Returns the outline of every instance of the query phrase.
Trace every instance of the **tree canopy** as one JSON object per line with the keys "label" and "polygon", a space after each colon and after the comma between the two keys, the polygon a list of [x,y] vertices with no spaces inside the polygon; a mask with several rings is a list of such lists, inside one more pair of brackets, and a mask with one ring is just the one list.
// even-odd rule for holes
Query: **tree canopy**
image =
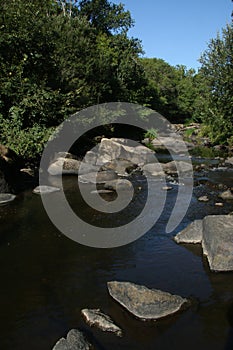
{"label": "tree canopy", "polygon": [[[202,67],[198,73],[181,65],[174,67],[159,58],[141,58],[143,51],[140,40],[129,37],[128,31],[134,23],[129,11],[125,10],[124,5],[105,0],[2,0],[0,6],[0,125],[1,129],[0,142],[6,144],[30,158],[31,145],[38,144],[38,154],[42,150],[41,144],[48,138],[50,128],[54,128],[70,115],[86,107],[100,103],[121,101],[137,103],[155,109],[173,122],[183,122],[194,117],[209,126],[216,141],[219,128],[223,131],[219,140],[231,139],[230,130],[232,123],[232,25],[228,25],[221,35],[211,41],[208,48],[201,58]],[[17,142],[19,135],[22,142]]]}

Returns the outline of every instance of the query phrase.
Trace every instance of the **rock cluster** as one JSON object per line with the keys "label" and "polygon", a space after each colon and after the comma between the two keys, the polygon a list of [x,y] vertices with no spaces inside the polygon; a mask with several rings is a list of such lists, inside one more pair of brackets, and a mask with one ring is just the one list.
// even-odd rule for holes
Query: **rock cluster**
{"label": "rock cluster", "polygon": [[198,243],[202,244],[203,252],[207,257],[209,265],[211,270],[220,272],[223,271],[233,271],[233,217],[230,215],[211,215],[206,217],[202,220],[196,220],[175,236],[174,238],[177,243]]}

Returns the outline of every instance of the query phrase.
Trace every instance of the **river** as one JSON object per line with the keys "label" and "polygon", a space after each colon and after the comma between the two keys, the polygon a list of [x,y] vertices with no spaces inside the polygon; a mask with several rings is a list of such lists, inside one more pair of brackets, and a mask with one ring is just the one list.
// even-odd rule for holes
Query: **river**
{"label": "river", "polygon": [[[215,183],[232,183],[233,178],[232,173],[221,171],[208,173],[203,181],[203,176],[196,177],[192,202],[182,222],[176,230],[170,234],[165,234],[165,226],[179,187],[173,183],[173,189],[167,192],[166,206],[159,220],[149,232],[133,243],[118,248],[100,249],[83,246],[62,235],[51,223],[43,207],[41,197],[28,190],[18,196],[14,202],[0,207],[0,274],[1,278],[0,299],[1,320],[0,324],[0,349],[9,350],[50,350],[59,338],[63,336],[72,328],[78,328],[94,336],[97,348],[108,350],[171,350],[185,349],[214,350],[224,349],[230,330],[226,315],[233,304],[233,273],[217,273],[210,272],[206,258],[202,256],[201,246],[197,245],[177,245],[171,237],[190,222],[209,214],[228,213],[233,210],[232,202],[225,203],[224,207],[216,207],[214,203],[216,194]],[[188,297],[192,297],[194,301],[190,309],[182,313],[157,322],[143,322],[134,318],[111,299],[107,292],[106,283],[113,280],[129,281]],[[123,330],[124,336],[120,339],[113,335],[102,333],[95,329],[90,329],[83,321],[80,312],[82,308],[99,308],[111,316]],[[82,212],[83,206],[79,193],[71,190],[76,178],[66,177],[65,184],[70,201]],[[90,210],[85,209],[84,213],[89,220],[101,221],[102,217]],[[212,199],[206,203],[199,202],[196,198],[204,193]],[[127,218],[112,217],[118,224]]]}

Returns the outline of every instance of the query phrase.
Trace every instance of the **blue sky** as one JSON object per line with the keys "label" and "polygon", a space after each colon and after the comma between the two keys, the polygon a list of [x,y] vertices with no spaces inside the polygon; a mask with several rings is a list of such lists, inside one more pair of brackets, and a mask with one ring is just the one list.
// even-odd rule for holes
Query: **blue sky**
{"label": "blue sky", "polygon": [[196,0],[194,1],[180,0],[111,0],[115,3],[123,3],[126,10],[129,10],[135,22],[134,28],[129,31],[129,35],[140,39],[145,52],[145,57],[152,57],[161,58],[172,65],[182,64],[188,67],[197,69],[199,65],[198,60],[201,53],[205,50],[210,39],[216,37],[217,33],[231,21],[232,4],[231,0]]}

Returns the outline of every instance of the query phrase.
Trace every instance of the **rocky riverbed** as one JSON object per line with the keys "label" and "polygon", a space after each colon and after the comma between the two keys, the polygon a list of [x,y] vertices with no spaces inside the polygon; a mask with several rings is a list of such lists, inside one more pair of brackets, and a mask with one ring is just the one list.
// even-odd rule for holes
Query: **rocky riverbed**
{"label": "rocky riverbed", "polygon": [[[205,300],[200,294],[197,287],[193,287],[193,292],[179,274],[174,274],[180,283],[174,288],[170,282],[163,283],[163,276],[156,271],[157,265],[163,272],[162,261],[164,265],[166,260],[156,261],[154,254],[168,254],[169,261],[169,252],[164,252],[162,247],[164,238],[169,246],[181,252],[180,248],[174,248],[171,237],[164,234],[160,241],[158,250],[148,251],[149,245],[146,250],[145,259],[150,259],[145,265],[149,272],[137,267],[137,260],[132,260],[135,267],[129,266],[130,273],[125,276],[123,266],[127,266],[127,261],[122,264],[120,281],[113,281],[114,271],[111,276],[106,275],[105,282],[101,284],[117,303],[109,309],[106,303],[108,299],[107,295],[98,302],[85,299],[84,292],[80,305],[82,310],[76,314],[77,321],[82,313],[85,320],[91,328],[83,328],[82,324],[73,320],[72,326],[62,328],[50,341],[50,349],[62,350],[71,349],[100,349],[105,341],[101,333],[96,332],[94,338],[91,334],[94,328],[100,328],[106,333],[115,333],[123,336],[129,347],[134,343],[135,350],[138,346],[133,342],[129,345],[129,330],[121,315],[121,307],[125,308],[127,323],[140,322],[147,319],[151,321],[146,325],[138,325],[139,329],[143,328],[148,333],[151,326],[150,322],[157,320],[159,325],[167,322],[171,325],[179,319],[184,319],[195,310],[195,305]],[[55,196],[61,191],[59,175],[65,173],[64,186],[68,197],[74,192],[74,179],[80,169],[81,182],[86,186],[98,185],[95,190],[91,189],[90,193],[97,191],[105,200],[113,200],[118,192],[127,193],[132,182],[136,197],[144,198],[145,182],[148,177],[154,181],[166,180],[160,190],[167,192],[169,203],[174,201],[178,188],[183,185],[178,181],[180,171],[186,177],[192,176],[192,169],[190,159],[177,152],[174,159],[165,154],[157,154],[155,159],[153,151],[140,147],[134,153],[133,147],[120,140],[115,139],[111,140],[103,139],[100,146],[100,159],[97,152],[88,152],[83,163],[71,154],[61,153],[55,156],[48,169],[49,177],[45,178],[45,182],[27,192],[30,198],[39,203],[41,196],[30,197],[29,193],[34,189],[34,193],[42,195]],[[174,234],[179,233],[175,239],[178,243],[192,243],[190,249],[196,251],[192,246],[199,242],[203,246],[204,258],[201,251],[198,255],[201,259],[207,258],[206,273],[214,274],[214,271],[232,271],[232,220],[230,214],[233,208],[232,199],[233,163],[231,158],[225,159],[220,158],[206,159],[198,157],[192,157],[194,186],[191,204],[191,218],[188,210],[185,220]],[[9,209],[19,206],[22,195],[14,195],[2,193],[2,204],[9,202]],[[184,274],[184,265],[186,254],[183,250],[181,256],[175,261],[179,266],[181,274]],[[88,216],[94,222],[99,222],[103,219],[94,212],[90,212],[84,209],[84,215]],[[160,233],[160,226],[166,221],[170,209],[166,209],[166,213],[157,229]],[[29,215],[19,217],[30,218],[25,224],[29,229],[32,216],[30,211]],[[169,265],[167,277],[172,278],[172,272],[175,266]],[[138,206],[134,204],[130,214],[135,215]],[[189,272],[192,276],[193,265],[189,263]],[[227,293],[231,295],[231,286],[228,282]],[[71,307],[75,306],[75,299],[71,298]],[[41,224],[36,223],[38,227],[42,228]],[[211,281],[216,279],[210,275]],[[114,215],[110,221],[115,221]],[[48,286],[46,279],[43,283]],[[85,277],[81,282],[85,284]],[[57,262],[61,261],[58,255]],[[138,321],[133,321],[135,316]],[[193,294],[195,301],[193,304]]]}

